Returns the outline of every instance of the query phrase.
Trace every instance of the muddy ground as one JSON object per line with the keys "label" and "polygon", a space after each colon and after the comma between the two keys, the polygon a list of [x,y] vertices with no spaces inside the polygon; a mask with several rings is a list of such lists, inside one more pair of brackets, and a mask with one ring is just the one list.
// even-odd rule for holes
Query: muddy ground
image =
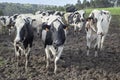
{"label": "muddy ground", "polygon": [[85,33],[84,29],[75,36],[74,34],[73,36],[73,31],[71,28],[69,31],[68,36],[66,41],[64,50],[60,59],[58,62],[58,68],[56,76],[53,72],[54,66],[53,67],[53,62],[51,62],[50,66],[47,72],[45,72],[45,63],[46,65],[45,58],[45,54],[44,50],[43,45],[40,39],[36,37],[34,41],[32,50],[31,51],[30,60],[28,68],[28,73],[25,73],[24,66],[24,57],[22,57],[22,62],[20,66],[19,64],[19,71],[16,67],[16,63],[14,54],[14,50],[13,45],[9,42],[12,42],[14,38],[13,38],[12,34],[10,37],[8,34],[0,35],[0,80],[120,80],[120,21],[119,23],[117,17],[114,17],[112,21],[110,26],[108,34],[105,40],[104,46],[104,50],[100,52],[98,57],[94,57],[94,52],[92,49],[90,52],[90,56],[86,56],[86,42]]}

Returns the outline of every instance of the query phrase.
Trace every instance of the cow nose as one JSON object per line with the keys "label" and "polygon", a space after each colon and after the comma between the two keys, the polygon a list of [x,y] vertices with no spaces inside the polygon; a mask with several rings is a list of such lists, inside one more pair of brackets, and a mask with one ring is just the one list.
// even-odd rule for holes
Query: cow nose
{"label": "cow nose", "polygon": [[97,34],[103,36],[105,35],[101,32],[100,32]]}
{"label": "cow nose", "polygon": [[53,44],[55,46],[57,46],[58,42],[59,41],[54,41]]}
{"label": "cow nose", "polygon": [[53,42],[53,45],[55,49],[59,48],[57,46],[57,42]]}

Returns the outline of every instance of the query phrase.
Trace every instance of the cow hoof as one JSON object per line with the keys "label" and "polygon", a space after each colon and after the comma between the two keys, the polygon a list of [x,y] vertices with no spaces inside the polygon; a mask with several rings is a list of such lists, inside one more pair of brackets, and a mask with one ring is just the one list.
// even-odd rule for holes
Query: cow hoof
{"label": "cow hoof", "polygon": [[87,51],[87,56],[89,56],[89,53]]}
{"label": "cow hoof", "polygon": [[96,52],[94,56],[97,57],[98,57],[98,54]]}
{"label": "cow hoof", "polygon": [[56,75],[56,71],[54,71],[55,76]]}

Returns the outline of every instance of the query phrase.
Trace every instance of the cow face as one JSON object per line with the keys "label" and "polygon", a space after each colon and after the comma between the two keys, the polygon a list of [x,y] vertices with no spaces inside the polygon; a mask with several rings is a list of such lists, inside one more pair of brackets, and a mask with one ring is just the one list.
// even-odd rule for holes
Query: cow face
{"label": "cow face", "polygon": [[20,18],[17,18],[15,23],[16,31],[17,32],[16,35],[15,42],[19,42],[24,40],[26,33],[26,28],[27,24],[25,20],[23,18],[19,17]]}
{"label": "cow face", "polygon": [[64,44],[66,37],[66,33],[67,27],[60,22],[59,20],[54,20],[56,21],[53,21],[51,25],[47,25],[45,22],[42,26],[42,39],[45,44],[45,48],[46,46],[47,45],[52,45],[56,48]]}
{"label": "cow face", "polygon": [[65,41],[66,37],[66,28],[68,28],[64,25],[58,20],[54,21],[51,27],[51,29],[53,36],[53,45],[56,47],[63,45]]}
{"label": "cow face", "polygon": [[1,17],[0,20],[1,24],[4,25],[6,24],[6,19],[3,17]]}
{"label": "cow face", "polygon": [[[75,12],[73,16],[73,18],[74,26],[79,28],[79,30],[81,30],[84,24],[85,18],[84,19],[85,11],[81,10],[76,12]],[[75,30],[76,32],[76,27]]]}

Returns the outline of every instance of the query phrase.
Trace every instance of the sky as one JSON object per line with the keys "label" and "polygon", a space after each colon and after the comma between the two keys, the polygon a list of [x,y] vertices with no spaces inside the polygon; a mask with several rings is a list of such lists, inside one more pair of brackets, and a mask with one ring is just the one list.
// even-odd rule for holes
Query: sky
{"label": "sky", "polygon": [[[19,3],[24,3],[22,4],[26,3],[35,4],[39,4],[52,5],[63,6],[67,4],[76,4],[77,0],[0,0],[0,4],[2,2],[6,2]],[[82,1],[84,0],[80,0]]]}

